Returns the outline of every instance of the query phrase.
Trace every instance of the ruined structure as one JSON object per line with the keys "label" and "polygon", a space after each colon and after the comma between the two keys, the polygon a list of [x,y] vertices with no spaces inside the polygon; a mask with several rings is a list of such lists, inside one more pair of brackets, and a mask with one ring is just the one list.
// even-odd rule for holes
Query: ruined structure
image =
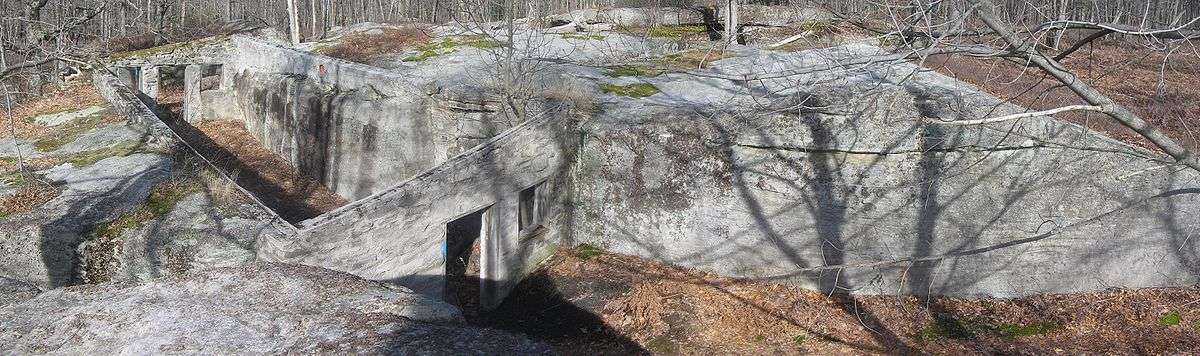
{"label": "ruined structure", "polygon": [[[524,122],[508,120],[486,73],[494,67],[486,49],[466,46],[419,61],[381,59],[376,66],[347,62],[241,34],[189,51],[146,55],[114,62],[114,70],[149,103],[155,101],[156,66],[186,65],[186,121],[226,118],[241,120],[258,141],[354,203],[298,224],[287,234],[261,236],[257,245],[259,259],[325,267],[376,280],[399,283],[425,295],[442,296],[449,272],[477,266],[482,307],[495,306],[532,267],[561,245],[585,244],[737,277],[770,279],[828,291],[1003,296],[1122,287],[1174,286],[1196,284],[1200,249],[1188,241],[1200,222],[1200,180],[1195,172],[1162,167],[1162,157],[1049,116],[978,126],[945,126],[935,121],[981,118],[1025,111],[965,84],[908,63],[848,64],[856,59],[880,57],[882,50],[861,42],[818,51],[782,52],[735,46],[725,57],[698,70],[632,77],[610,75],[605,68],[624,55],[661,56],[675,51],[668,42],[605,32],[602,39],[579,39],[531,31],[518,46],[558,56],[530,79],[541,87],[576,87],[589,98],[586,103],[544,93],[532,96]],[[652,84],[649,95],[622,96],[600,87]],[[202,78],[218,74],[220,86],[203,91]],[[621,55],[598,49],[618,47],[629,51]],[[477,255],[466,246],[478,239]]]}

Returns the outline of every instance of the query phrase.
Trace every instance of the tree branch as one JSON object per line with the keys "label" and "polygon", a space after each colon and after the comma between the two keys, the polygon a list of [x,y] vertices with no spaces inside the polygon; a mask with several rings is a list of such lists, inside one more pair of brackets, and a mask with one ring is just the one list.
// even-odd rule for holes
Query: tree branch
{"label": "tree branch", "polygon": [[1128,25],[1113,24],[1067,20],[1061,20],[1048,22],[1038,26],[1034,32],[1038,32],[1053,28],[1066,30],[1071,29],[1083,29],[1106,30],[1117,33],[1129,35],[1144,36],[1148,36],[1163,39],[1195,39],[1200,38],[1200,31],[1191,30],[1185,29],[1200,20],[1200,16],[1180,26],[1168,29],[1150,30],[1142,29]]}
{"label": "tree branch", "polygon": [[1032,117],[1052,115],[1064,112],[1075,111],[1093,111],[1105,113],[1110,111],[1106,108],[1101,106],[1087,105],[1073,105],[1042,111],[1021,113],[991,118],[974,120],[932,121],[932,123],[943,125],[953,125],[957,126],[976,125],[1008,121]]}
{"label": "tree branch", "polygon": [[1065,85],[1091,105],[1109,108],[1106,114],[1150,141],[1178,162],[1200,172],[1200,164],[1193,153],[1132,112],[1122,107],[1112,99],[1082,81],[1058,62],[1034,50],[1013,32],[1009,26],[999,21],[994,13],[995,3],[990,0],[980,0],[977,12],[984,23],[999,35],[1011,48],[1014,55],[1022,57]]}
{"label": "tree branch", "polygon": [[1054,57],[1054,61],[1061,61],[1071,54],[1093,41],[1113,32],[1112,30],[1106,29],[1101,29],[1101,30],[1094,32],[1085,38],[1077,42],[1069,48],[1061,52]]}

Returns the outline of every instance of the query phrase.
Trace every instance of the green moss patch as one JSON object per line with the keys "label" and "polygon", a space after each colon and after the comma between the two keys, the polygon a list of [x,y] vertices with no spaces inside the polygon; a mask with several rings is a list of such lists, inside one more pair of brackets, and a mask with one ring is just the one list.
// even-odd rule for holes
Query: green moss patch
{"label": "green moss patch", "polygon": [[10,174],[0,175],[0,181],[9,186],[14,187],[19,187],[28,183],[24,174],[20,172],[15,172]]}
{"label": "green moss patch", "polygon": [[175,52],[179,50],[195,48],[221,42],[229,38],[227,35],[217,35],[184,42],[171,43],[155,47],[112,54],[109,58],[115,61],[127,59],[144,57]]}
{"label": "green moss patch", "polygon": [[182,199],[191,194],[203,191],[203,185],[193,180],[181,180],[160,184],[152,189],[145,201],[139,206],[109,222],[99,224],[94,227],[88,239],[92,242],[87,246],[86,277],[88,283],[103,283],[111,280],[111,271],[116,259],[117,246],[123,233],[128,230],[141,228],[151,221],[170,212]]}
{"label": "green moss patch", "polygon": [[561,38],[566,39],[589,40],[594,40],[601,41],[606,39],[606,36],[598,34],[576,33],[564,33],[560,34]]}
{"label": "green moss patch", "polygon": [[1062,324],[1051,322],[1036,322],[1025,324],[999,324],[987,322],[971,318],[961,318],[946,314],[936,314],[932,323],[921,330],[917,336],[922,339],[928,340],[941,339],[972,340],[984,335],[990,335],[1008,338],[1017,338],[1047,334],[1062,329]]}
{"label": "green moss patch", "polygon": [[130,140],[111,147],[78,153],[68,157],[66,161],[76,167],[83,167],[92,165],[105,158],[111,157],[126,156],[137,152],[142,148],[144,143],[139,140]]}
{"label": "green moss patch", "polygon": [[497,48],[502,46],[502,44],[486,36],[478,35],[473,36],[469,36],[446,38],[434,41],[416,48],[417,53],[404,58],[403,61],[410,62],[417,62],[424,61],[430,58],[450,53],[460,46],[466,46],[484,49]]}
{"label": "green moss patch", "polygon": [[650,96],[661,92],[659,89],[653,85],[648,83],[636,83],[634,84],[625,85],[607,84],[601,84],[600,87],[601,91],[627,97],[640,98]]}
{"label": "green moss patch", "polygon": [[604,254],[605,252],[601,249],[593,245],[584,243],[576,247],[574,252],[575,256],[581,259],[588,260],[593,258]]}
{"label": "green moss patch", "polygon": [[666,70],[661,68],[657,68],[647,65],[618,65],[607,67],[604,74],[610,77],[623,77],[627,76],[646,77],[654,77],[662,74],[666,72]]}
{"label": "green moss patch", "polygon": [[74,141],[81,135],[95,129],[105,122],[106,115],[110,114],[111,110],[106,110],[99,113],[75,120],[57,127],[44,138],[34,142],[34,147],[38,150],[44,152],[54,151]]}
{"label": "green moss patch", "polygon": [[681,39],[690,35],[706,32],[705,26],[701,25],[667,25],[663,26],[658,26],[650,27],[646,32],[649,36],[656,37],[676,38]]}
{"label": "green moss patch", "polygon": [[987,327],[972,320],[961,319],[948,314],[938,314],[934,316],[934,321],[919,332],[917,337],[927,340],[944,339],[971,340],[976,338],[979,333],[987,331]]}
{"label": "green moss patch", "polygon": [[1159,319],[1159,324],[1165,326],[1176,326],[1180,324],[1182,320],[1180,313],[1172,311],[1162,315]]}

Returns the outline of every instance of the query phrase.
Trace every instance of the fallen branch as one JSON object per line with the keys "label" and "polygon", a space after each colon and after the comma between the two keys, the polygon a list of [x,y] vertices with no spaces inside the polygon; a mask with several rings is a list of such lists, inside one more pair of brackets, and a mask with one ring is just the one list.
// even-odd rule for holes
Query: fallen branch
{"label": "fallen branch", "polygon": [[1200,17],[1197,17],[1182,25],[1168,29],[1143,29],[1128,25],[1112,24],[1067,20],[1062,20],[1047,22],[1037,27],[1033,32],[1038,32],[1049,29],[1082,29],[1105,30],[1126,35],[1141,36],[1146,36],[1164,39],[1191,39],[1200,38],[1200,31],[1190,30],[1186,28],[1200,21]]}
{"label": "fallen branch", "polygon": [[769,45],[768,48],[777,48],[788,44],[805,37],[812,34],[812,31],[804,31],[799,34],[792,36],[773,44]]}
{"label": "fallen branch", "polygon": [[1073,105],[1042,111],[1021,113],[991,118],[972,120],[936,121],[932,121],[932,123],[943,125],[953,125],[958,126],[973,125],[977,125],[1017,120],[1032,117],[1053,115],[1064,112],[1077,111],[1093,111],[1105,113],[1109,112],[1105,107],[1093,105]]}

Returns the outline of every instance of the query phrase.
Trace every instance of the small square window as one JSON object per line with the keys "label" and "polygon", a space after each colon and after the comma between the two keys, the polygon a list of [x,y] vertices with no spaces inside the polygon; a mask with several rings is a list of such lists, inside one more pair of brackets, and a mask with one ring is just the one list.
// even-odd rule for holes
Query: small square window
{"label": "small square window", "polygon": [[524,232],[532,230],[541,225],[544,212],[544,204],[543,202],[545,194],[544,189],[546,183],[542,182],[523,190],[519,194],[518,219],[519,231]]}

